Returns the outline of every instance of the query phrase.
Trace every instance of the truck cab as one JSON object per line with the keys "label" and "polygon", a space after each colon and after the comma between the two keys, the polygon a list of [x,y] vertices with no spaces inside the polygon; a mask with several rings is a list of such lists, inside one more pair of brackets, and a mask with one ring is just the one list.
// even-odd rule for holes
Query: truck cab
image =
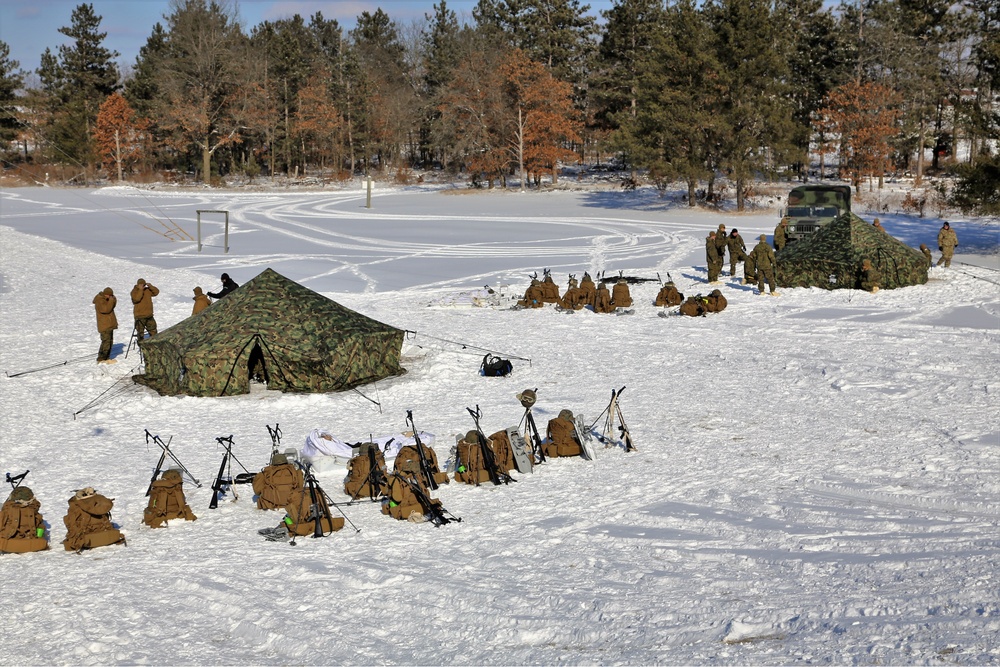
{"label": "truck cab", "polygon": [[781,209],[780,216],[787,221],[786,235],[789,242],[800,240],[809,236],[823,226],[850,211],[851,190],[850,186],[804,185],[792,189],[787,198],[787,208]]}

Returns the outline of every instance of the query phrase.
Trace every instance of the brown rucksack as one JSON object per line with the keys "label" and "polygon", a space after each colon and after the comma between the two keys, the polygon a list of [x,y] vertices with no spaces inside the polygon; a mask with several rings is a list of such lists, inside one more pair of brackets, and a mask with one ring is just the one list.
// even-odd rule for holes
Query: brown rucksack
{"label": "brown rucksack", "polygon": [[488,439],[491,444],[492,451],[494,452],[494,459],[497,470],[506,473],[516,469],[512,447],[506,431],[502,430],[490,435]]}
{"label": "brown rucksack", "polygon": [[468,484],[478,485],[490,481],[490,476],[484,462],[481,447],[479,443],[478,436],[474,438],[470,437],[477,432],[471,431],[457,446],[457,452],[456,471],[454,475],[455,481]]}
{"label": "brown rucksack", "polygon": [[656,297],[655,302],[655,306],[666,307],[672,307],[681,304],[684,299],[684,295],[678,291],[674,284],[670,283],[661,288]]}
{"label": "brown rucksack", "polygon": [[113,500],[94,492],[89,487],[80,491],[68,501],[68,511],[64,519],[68,534],[63,542],[65,550],[72,551],[126,542],[124,536],[113,525],[110,512],[113,507]]}
{"label": "brown rucksack", "polygon": [[577,456],[581,454],[582,448],[575,436],[575,425],[571,419],[560,416],[549,421],[547,428],[547,441],[545,445],[545,453],[547,457],[560,457]]}
{"label": "brown rucksack", "polygon": [[[381,493],[381,482],[385,477],[387,473],[386,465],[382,451],[374,443],[364,443],[360,446],[359,454],[351,459],[347,464],[348,474],[344,484],[344,492],[353,499],[367,496],[374,501]],[[372,461],[374,461],[375,473],[372,475]],[[372,485],[374,479],[376,484]]]}
{"label": "brown rucksack", "polygon": [[721,312],[727,307],[728,303],[726,297],[722,294],[720,290],[716,289],[705,299],[705,306],[706,312],[713,313]]}
{"label": "brown rucksack", "polygon": [[267,466],[253,478],[253,489],[257,496],[257,507],[264,510],[279,509],[284,509],[296,498],[298,493],[304,486],[303,472],[288,462]]}
{"label": "brown rucksack", "polygon": [[43,518],[39,512],[40,504],[27,487],[17,487],[0,510],[0,553],[24,553],[45,550],[48,546]]}
{"label": "brown rucksack", "polygon": [[[401,448],[394,461],[394,472],[402,472],[423,478],[419,455],[416,445],[408,445]],[[438,484],[445,484],[450,482],[448,474],[440,471],[436,454],[432,448],[423,444],[422,448],[434,481]],[[428,485],[428,480],[422,480],[424,484]]]}
{"label": "brown rucksack", "polygon": [[682,303],[679,310],[680,314],[693,317],[697,317],[703,315],[706,311],[705,304],[703,300],[704,298],[699,295],[690,297]]}
{"label": "brown rucksack", "polygon": [[158,528],[170,520],[180,518],[190,521],[197,520],[187,502],[183,490],[183,481],[179,472],[175,470],[164,471],[162,478],[153,482],[150,492],[148,505],[144,512],[143,523],[153,528]]}
{"label": "brown rucksack", "polygon": [[[440,511],[441,505],[440,501],[430,498],[426,488],[421,482],[418,476],[400,472],[388,476],[383,485],[383,492],[384,498],[381,512],[398,520],[411,520],[417,522],[423,521],[430,516],[435,508]],[[414,486],[421,490],[419,494],[414,490]],[[432,503],[434,508],[430,507],[427,503]]]}
{"label": "brown rucksack", "polygon": [[301,489],[286,508],[286,517],[285,524],[289,533],[294,536],[315,535],[317,515],[320,522],[320,527],[323,534],[331,533],[342,529],[345,523],[345,518],[332,516],[326,496],[323,490],[316,484],[312,491],[307,486]]}

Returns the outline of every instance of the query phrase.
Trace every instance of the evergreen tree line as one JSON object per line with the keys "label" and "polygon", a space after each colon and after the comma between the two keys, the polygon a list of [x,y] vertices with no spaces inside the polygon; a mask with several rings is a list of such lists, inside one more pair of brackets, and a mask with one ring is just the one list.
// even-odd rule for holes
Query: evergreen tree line
{"label": "evergreen tree line", "polygon": [[951,170],[963,177],[955,192],[958,204],[999,209],[997,144],[1000,134],[1000,5],[993,0],[846,0],[832,9],[819,0],[619,0],[597,20],[579,0],[482,0],[463,21],[441,0],[421,22],[401,27],[381,10],[362,13],[351,31],[320,14],[264,22],[245,32],[234,6],[217,0],[173,0],[163,22],[156,24],[128,73],[120,72],[92,4],[78,4],[61,33],[71,39],[55,53],[46,47],[32,85],[0,41],[0,130],[7,162],[69,165],[86,176],[100,168],[117,180],[166,171],[191,172],[206,182],[231,174],[351,176],[365,172],[405,179],[413,168],[446,170],[492,186],[515,176],[521,188],[558,177],[558,165],[570,161],[609,163],[657,184],[686,183],[689,203],[720,196],[717,179],[724,176],[740,209],[760,178],[809,179],[818,153],[820,178],[835,167],[855,184],[905,170],[919,180],[927,173]]}

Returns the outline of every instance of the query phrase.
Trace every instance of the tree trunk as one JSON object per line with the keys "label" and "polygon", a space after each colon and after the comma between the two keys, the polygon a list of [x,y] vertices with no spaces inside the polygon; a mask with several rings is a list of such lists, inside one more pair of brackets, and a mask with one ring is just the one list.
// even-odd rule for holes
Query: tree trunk
{"label": "tree trunk", "polygon": [[918,136],[917,155],[916,174],[914,180],[914,186],[919,186],[922,184],[923,166],[924,141],[925,127],[925,123],[923,117],[921,116],[919,127]]}
{"label": "tree trunk", "polygon": [[689,207],[696,207],[696,193],[697,179],[690,178],[687,180],[688,190],[688,203]]}
{"label": "tree trunk", "polygon": [[206,136],[205,141],[202,147],[202,165],[203,175],[202,180],[204,184],[211,184],[211,151],[209,147],[210,143],[210,138]]}
{"label": "tree trunk", "polygon": [[123,177],[121,142],[120,132],[116,129],[115,134],[115,142],[116,146],[115,155],[115,159],[117,170],[117,179],[120,184],[123,180]]}
{"label": "tree trunk", "polygon": [[520,191],[524,193],[525,189],[526,173],[524,165],[524,126],[522,110],[519,106],[518,111],[517,139],[518,141],[518,165],[520,181]]}

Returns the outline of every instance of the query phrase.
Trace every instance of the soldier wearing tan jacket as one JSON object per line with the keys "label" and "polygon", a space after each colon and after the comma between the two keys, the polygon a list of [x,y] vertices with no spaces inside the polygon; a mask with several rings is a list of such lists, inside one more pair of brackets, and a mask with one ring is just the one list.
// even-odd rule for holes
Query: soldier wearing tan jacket
{"label": "soldier wearing tan jacket", "polygon": [[135,320],[135,332],[138,341],[142,341],[147,330],[152,338],[157,332],[157,326],[153,314],[153,305],[152,298],[159,294],[159,289],[140,278],[132,289],[130,294],[133,305],[133,312]]}
{"label": "soldier wearing tan jacket", "polygon": [[110,354],[113,344],[113,332],[119,325],[114,311],[117,301],[111,287],[107,287],[93,298],[96,314],[97,328],[101,338],[101,342],[97,359],[97,363],[114,363],[110,358]]}
{"label": "soldier wearing tan jacket", "polygon": [[949,223],[945,221],[938,235],[938,245],[942,255],[938,261],[937,266],[944,264],[945,267],[950,267],[951,261],[953,257],[955,249],[958,245],[957,234],[950,227]]}
{"label": "soldier wearing tan jacket", "polygon": [[209,306],[211,302],[208,296],[204,294],[201,287],[197,286],[193,291],[195,296],[193,297],[194,303],[192,314],[193,315],[197,314]]}

